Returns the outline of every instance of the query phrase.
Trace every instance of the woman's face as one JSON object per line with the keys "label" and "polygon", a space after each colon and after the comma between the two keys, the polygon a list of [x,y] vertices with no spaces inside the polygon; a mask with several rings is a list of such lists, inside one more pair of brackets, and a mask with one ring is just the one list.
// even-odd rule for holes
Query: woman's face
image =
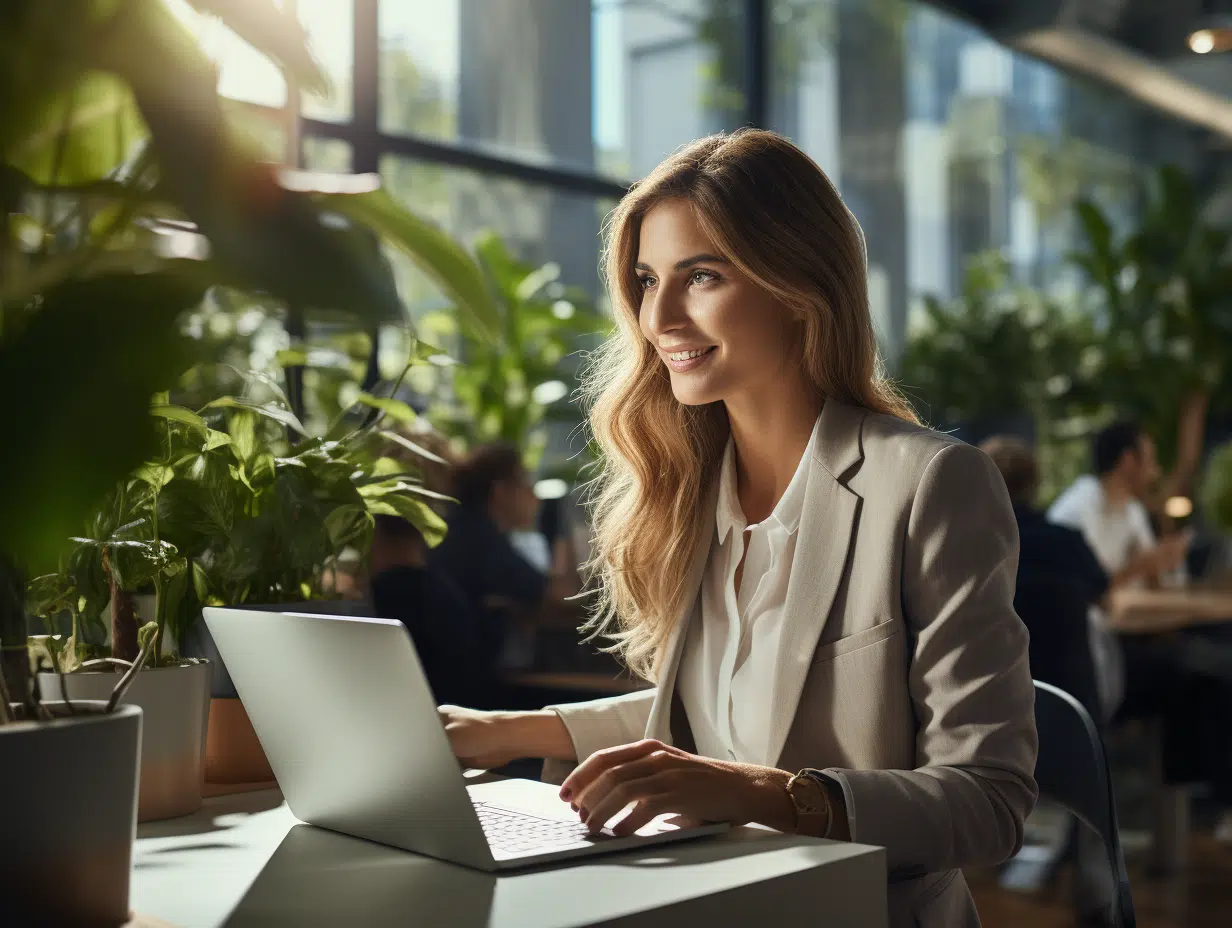
{"label": "woman's face", "polygon": [[802,324],[792,320],[790,312],[736,268],[701,229],[687,200],[668,199],[652,207],[642,219],[635,269],[641,285],[639,328],[669,371],[673,392],[678,401],[687,405],[699,405],[757,393],[760,387],[780,382],[786,373],[798,377]]}

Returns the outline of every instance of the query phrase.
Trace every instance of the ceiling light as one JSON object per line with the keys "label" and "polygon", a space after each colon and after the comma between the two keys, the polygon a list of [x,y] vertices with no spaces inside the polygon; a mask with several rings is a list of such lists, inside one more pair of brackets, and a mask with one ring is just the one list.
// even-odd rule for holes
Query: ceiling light
{"label": "ceiling light", "polygon": [[1200,12],[1193,25],[1187,41],[1192,52],[1204,55],[1213,52],[1223,52],[1232,50],[1232,3],[1227,0],[1206,0],[1201,5]]}
{"label": "ceiling light", "polygon": [[1214,50],[1216,46],[1216,41],[1214,31],[1210,29],[1202,29],[1194,32],[1189,36],[1188,43],[1193,52],[1200,54],[1206,54]]}

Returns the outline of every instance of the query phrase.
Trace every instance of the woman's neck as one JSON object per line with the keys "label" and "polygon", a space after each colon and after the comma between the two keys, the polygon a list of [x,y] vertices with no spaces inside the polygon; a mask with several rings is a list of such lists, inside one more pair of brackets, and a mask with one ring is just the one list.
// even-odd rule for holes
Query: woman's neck
{"label": "woman's neck", "polygon": [[737,495],[746,520],[752,525],[769,516],[788,486],[806,449],[822,405],[822,399],[802,382],[786,382],[767,389],[756,395],[745,394],[725,401],[735,452]]}

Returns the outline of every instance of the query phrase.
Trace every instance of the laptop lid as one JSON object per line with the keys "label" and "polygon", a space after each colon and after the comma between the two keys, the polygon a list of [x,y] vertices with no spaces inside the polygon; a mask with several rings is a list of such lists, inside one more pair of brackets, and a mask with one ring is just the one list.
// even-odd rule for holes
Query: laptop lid
{"label": "laptop lid", "polygon": [[409,633],[399,622],[380,619],[206,607],[203,615],[294,816],[319,826],[482,869],[493,869],[496,865],[467,792]]}

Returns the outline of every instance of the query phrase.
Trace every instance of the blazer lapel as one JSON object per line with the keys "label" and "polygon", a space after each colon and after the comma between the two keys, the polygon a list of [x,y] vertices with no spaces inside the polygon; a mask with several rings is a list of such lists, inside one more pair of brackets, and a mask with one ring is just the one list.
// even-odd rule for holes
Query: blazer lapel
{"label": "blazer lapel", "polygon": [[715,531],[715,506],[717,501],[718,479],[716,475],[709,490],[703,498],[702,509],[699,515],[703,524],[703,530],[694,551],[686,576],[674,626],[659,672],[655,697],[647,724],[646,737],[672,744],[671,711],[677,673],[689,624],[694,614],[697,598]]}
{"label": "blazer lapel", "polygon": [[823,409],[819,439],[809,476],[784,608],[784,625],[780,639],[771,715],[766,764],[775,765],[781,756],[811,666],[816,647],[828,619],[838,587],[842,581],[859,509],[860,497],[846,485],[846,479],[863,458],[860,437],[866,411],[828,400]]}

